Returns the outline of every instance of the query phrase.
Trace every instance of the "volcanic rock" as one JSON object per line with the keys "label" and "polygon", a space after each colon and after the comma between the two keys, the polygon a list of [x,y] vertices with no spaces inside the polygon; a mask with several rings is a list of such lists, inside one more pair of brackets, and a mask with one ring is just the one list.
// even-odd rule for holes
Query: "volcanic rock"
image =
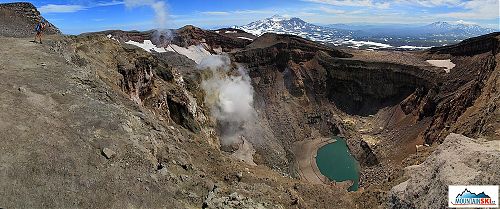
{"label": "volcanic rock", "polygon": [[[38,22],[43,18],[40,13],[32,3],[10,3],[0,4],[0,36],[11,37],[35,37],[35,27]],[[47,21],[47,26],[45,30],[45,34],[49,35],[56,34],[61,34],[60,30],[55,26],[51,23]]]}
{"label": "volcanic rock", "polygon": [[500,163],[498,160],[500,157],[500,152],[498,149],[500,145],[498,141],[488,141],[469,138],[462,135],[452,133],[446,137],[444,141],[433,154],[426,159],[422,164],[409,167],[405,171],[409,179],[391,189],[390,200],[389,207],[394,208],[446,208],[448,204],[448,185],[498,185],[500,182],[500,171],[492,168],[500,168]]}

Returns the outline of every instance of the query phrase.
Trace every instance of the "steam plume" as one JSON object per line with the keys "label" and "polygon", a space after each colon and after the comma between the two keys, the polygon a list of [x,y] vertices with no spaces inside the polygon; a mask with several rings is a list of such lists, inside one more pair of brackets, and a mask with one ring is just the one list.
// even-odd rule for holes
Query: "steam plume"
{"label": "steam plume", "polygon": [[125,0],[124,2],[127,8],[132,8],[144,6],[149,6],[154,10],[155,14],[157,30],[152,34],[152,41],[155,45],[164,47],[170,40],[172,36],[172,32],[170,30],[166,29],[168,20],[167,4],[163,1],[157,0]]}
{"label": "steam plume", "polygon": [[[242,67],[238,67],[236,72],[231,72],[231,62],[229,57],[221,55],[209,56],[203,59],[198,66],[199,69],[205,70],[209,70],[212,74],[210,78],[206,79],[202,82],[202,87],[206,93],[205,102],[211,109],[212,116],[216,118],[221,132],[222,140],[221,145],[230,145],[236,143],[245,131],[247,124],[255,119],[256,112],[253,107],[253,96],[254,92],[250,78],[246,72]],[[235,75],[227,75],[232,73]]]}
{"label": "steam plume", "polygon": [[127,7],[129,8],[133,8],[143,6],[148,6],[152,8],[154,10],[156,19],[156,23],[158,27],[158,28],[162,29],[166,28],[167,21],[168,19],[168,15],[167,11],[166,4],[164,1],[152,0],[125,0],[124,2]]}

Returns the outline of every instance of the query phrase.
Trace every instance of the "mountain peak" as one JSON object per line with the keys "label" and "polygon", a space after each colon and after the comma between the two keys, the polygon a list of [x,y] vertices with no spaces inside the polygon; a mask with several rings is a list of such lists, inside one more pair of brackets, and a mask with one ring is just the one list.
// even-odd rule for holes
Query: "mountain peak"
{"label": "mountain peak", "polygon": [[459,20],[455,22],[456,24],[463,25],[477,25],[475,23],[469,22],[463,20]]}
{"label": "mountain peak", "polygon": [[273,15],[272,17],[266,19],[268,19],[274,21],[279,21],[288,20],[291,18],[286,18],[286,17],[276,14],[277,15]]}
{"label": "mountain peak", "polygon": [[434,22],[429,25],[431,26],[450,26],[451,24],[445,21],[436,21],[438,22]]}
{"label": "mountain peak", "polygon": [[274,16],[261,20],[256,21],[243,26],[237,27],[233,27],[235,28],[243,30],[254,35],[259,36],[265,33],[290,34],[300,36],[314,41],[327,42],[331,43],[337,40],[346,38],[350,38],[352,34],[348,31],[329,28],[316,25],[306,22],[300,18],[294,17],[285,17],[278,15],[274,15]]}

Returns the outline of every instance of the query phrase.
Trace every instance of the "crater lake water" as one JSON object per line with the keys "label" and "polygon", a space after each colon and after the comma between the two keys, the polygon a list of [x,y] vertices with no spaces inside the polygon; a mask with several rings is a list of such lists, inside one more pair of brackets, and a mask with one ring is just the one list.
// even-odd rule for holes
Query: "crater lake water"
{"label": "crater lake water", "polygon": [[333,137],[337,140],[335,142],[325,145],[318,150],[316,160],[317,165],[321,173],[328,178],[337,182],[340,182],[348,180],[352,180],[354,183],[349,189],[349,191],[357,191],[359,184],[359,172],[360,168],[359,164],[356,160],[350,153],[348,147],[344,138],[340,137]]}

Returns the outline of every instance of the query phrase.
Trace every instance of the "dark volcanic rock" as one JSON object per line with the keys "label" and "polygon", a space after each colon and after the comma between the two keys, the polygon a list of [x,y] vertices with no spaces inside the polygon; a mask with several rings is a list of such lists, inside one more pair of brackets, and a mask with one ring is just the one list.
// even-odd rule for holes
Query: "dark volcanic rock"
{"label": "dark volcanic rock", "polygon": [[361,159],[362,163],[368,166],[373,166],[379,164],[379,162],[376,156],[373,152],[373,151],[368,144],[364,141],[360,141],[360,145],[364,153],[361,158],[360,161]]}
{"label": "dark volcanic rock", "polygon": [[224,36],[246,40],[249,43],[258,37],[252,34],[251,34],[239,29],[229,28],[221,28],[213,31]]}
{"label": "dark volcanic rock", "polygon": [[349,114],[366,116],[375,114],[380,108],[396,105],[418,89],[430,89],[434,84],[434,75],[431,71],[427,71],[418,67],[397,64],[387,63],[366,62],[358,60],[340,59],[326,58],[320,60],[320,64],[328,71],[328,84],[327,91],[329,99],[335,103],[337,107]]}
{"label": "dark volcanic rock", "polygon": [[154,81],[153,70],[157,65],[155,61],[149,58],[145,57],[138,57],[135,61],[133,66],[129,66],[118,64],[118,72],[123,75],[123,79],[121,85],[123,90],[135,101],[139,104],[142,104],[142,102],[146,97],[151,95]]}
{"label": "dark volcanic rock", "polygon": [[[35,33],[35,27],[42,17],[39,11],[35,8],[33,4],[29,3],[8,3],[4,4],[0,4],[0,36],[11,37],[34,37]],[[44,33],[48,35],[55,34],[61,34],[58,28],[49,22]]]}
{"label": "dark volcanic rock", "polygon": [[190,25],[179,29],[174,32],[172,43],[176,44],[180,46],[187,47],[191,45],[197,45],[202,43],[206,43],[212,50],[220,48],[224,52],[229,52],[238,49],[243,48],[252,41],[222,35],[212,31],[203,30],[199,28]]}

